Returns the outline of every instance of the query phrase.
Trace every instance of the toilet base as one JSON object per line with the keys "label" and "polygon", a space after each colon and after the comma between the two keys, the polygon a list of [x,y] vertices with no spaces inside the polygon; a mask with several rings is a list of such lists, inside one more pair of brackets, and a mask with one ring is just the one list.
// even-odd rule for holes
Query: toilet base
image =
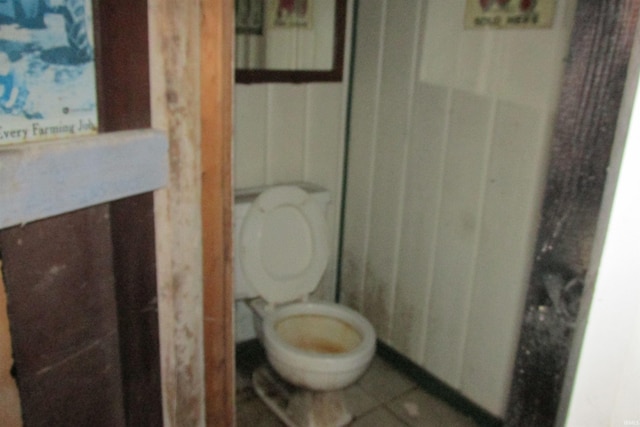
{"label": "toilet base", "polygon": [[289,384],[279,377],[269,365],[265,364],[256,369],[252,376],[253,387],[258,395],[273,412],[289,427],[341,427],[351,423],[352,417],[345,405],[342,391],[319,392],[308,390]]}

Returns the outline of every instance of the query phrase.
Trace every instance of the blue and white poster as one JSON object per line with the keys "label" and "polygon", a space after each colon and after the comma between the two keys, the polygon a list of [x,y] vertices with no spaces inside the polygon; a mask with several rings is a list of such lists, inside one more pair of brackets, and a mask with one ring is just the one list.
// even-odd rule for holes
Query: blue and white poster
{"label": "blue and white poster", "polygon": [[61,138],[97,133],[97,113],[95,68],[91,0],[0,0],[0,144]]}

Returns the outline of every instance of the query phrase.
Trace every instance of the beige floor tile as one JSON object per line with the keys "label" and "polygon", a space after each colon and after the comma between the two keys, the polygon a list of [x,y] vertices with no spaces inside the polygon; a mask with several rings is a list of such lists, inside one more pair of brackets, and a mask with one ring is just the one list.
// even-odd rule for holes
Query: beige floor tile
{"label": "beige floor tile", "polygon": [[473,420],[459,413],[444,402],[419,389],[415,389],[395,399],[386,406],[397,416],[413,427],[477,427]]}
{"label": "beige floor tile", "polygon": [[284,423],[258,398],[247,400],[237,405],[236,414],[236,423],[237,427],[286,427]]}
{"label": "beige floor tile", "polygon": [[345,389],[344,392],[345,403],[350,413],[355,417],[357,417],[365,413],[370,411],[379,404],[377,400],[367,394],[357,383]]}
{"label": "beige floor tile", "polygon": [[374,357],[371,365],[367,371],[357,383],[366,393],[381,403],[387,402],[417,386],[408,378],[394,369],[394,368],[378,357]]}
{"label": "beige floor tile", "polygon": [[385,408],[381,407],[367,414],[360,418],[355,419],[354,422],[349,425],[349,427],[407,427],[407,424],[398,419],[394,414]]}

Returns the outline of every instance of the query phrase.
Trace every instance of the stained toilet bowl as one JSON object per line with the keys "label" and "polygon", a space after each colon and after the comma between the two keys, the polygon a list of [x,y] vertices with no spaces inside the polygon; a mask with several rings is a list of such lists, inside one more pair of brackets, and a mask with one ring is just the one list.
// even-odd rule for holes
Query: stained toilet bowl
{"label": "stained toilet bowl", "polygon": [[[358,313],[346,307],[327,302],[296,302],[308,297],[317,287],[326,270],[329,257],[329,236],[324,212],[329,200],[326,191],[309,193],[296,185],[283,185],[260,190],[251,200],[248,209],[237,209],[244,214],[237,217],[237,262],[236,288],[245,287],[245,297],[254,298],[250,304],[257,315],[257,332],[263,343],[269,362],[276,372],[288,382],[311,390],[326,391],[343,388],[355,381],[366,369],[373,356],[375,348],[375,332],[369,322]],[[244,203],[248,203],[250,198],[243,196]],[[268,309],[259,308],[263,303]]]}
{"label": "stained toilet bowl", "polygon": [[333,303],[321,302],[291,303],[266,314],[263,320],[263,342],[270,364],[284,379],[293,384],[313,390],[326,391],[344,388],[357,380],[367,368],[375,352],[375,333],[372,326],[363,316],[347,307]]}

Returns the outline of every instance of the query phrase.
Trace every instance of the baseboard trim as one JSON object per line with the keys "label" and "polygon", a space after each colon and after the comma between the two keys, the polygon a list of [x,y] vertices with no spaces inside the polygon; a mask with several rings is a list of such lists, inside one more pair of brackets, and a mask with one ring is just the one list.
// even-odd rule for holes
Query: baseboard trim
{"label": "baseboard trim", "polygon": [[480,426],[493,427],[503,426],[504,422],[470,400],[462,395],[461,393],[429,373],[421,367],[388,345],[378,340],[376,354],[396,369],[409,377],[424,390],[445,402],[461,413],[471,418]]}

